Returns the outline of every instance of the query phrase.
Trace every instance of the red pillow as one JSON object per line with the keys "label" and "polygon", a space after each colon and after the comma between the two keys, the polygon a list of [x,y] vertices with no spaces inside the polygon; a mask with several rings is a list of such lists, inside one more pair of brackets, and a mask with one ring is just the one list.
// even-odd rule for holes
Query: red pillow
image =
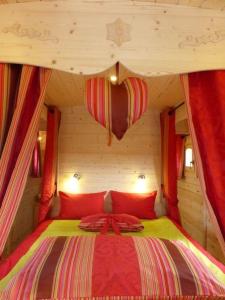
{"label": "red pillow", "polygon": [[155,219],[156,217],[155,211],[154,208],[155,200],[157,193],[157,191],[152,192],[147,194],[123,193],[121,192],[111,191],[112,205],[112,212],[115,214],[123,214],[123,213],[132,215],[137,217],[141,219]]}
{"label": "red pillow", "polygon": [[137,217],[126,214],[109,214],[105,213],[107,214],[98,214],[89,216],[82,218],[80,224],[79,223],[79,228],[86,231],[98,231],[102,233],[106,233],[109,231],[113,231],[118,234],[120,234],[120,231],[125,232],[137,232],[141,231],[145,228]]}
{"label": "red pillow", "polygon": [[87,194],[70,194],[62,192],[59,192],[61,208],[60,209],[59,219],[80,219],[89,215],[94,214],[103,213],[104,211],[104,196],[106,192],[93,193]]}

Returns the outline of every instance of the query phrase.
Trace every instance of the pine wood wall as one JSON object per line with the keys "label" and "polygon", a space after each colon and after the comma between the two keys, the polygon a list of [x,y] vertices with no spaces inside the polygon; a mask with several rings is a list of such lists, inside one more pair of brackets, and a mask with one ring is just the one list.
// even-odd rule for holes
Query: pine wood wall
{"label": "pine wood wall", "polygon": [[7,257],[26,237],[28,235],[35,229],[36,210],[38,205],[38,195],[40,191],[41,178],[31,178],[29,175],[26,185],[21,202],[17,213],[4,250],[3,257]]}
{"label": "pine wood wall", "polygon": [[[213,226],[209,218],[202,194],[200,185],[199,180],[196,174],[195,168],[185,168],[184,173],[184,178],[178,181],[178,192],[179,206],[181,217],[182,225],[186,231],[216,258],[225,264],[225,257],[224,257],[216,236],[214,230]],[[191,139],[188,137],[185,144],[186,148],[192,147]]]}
{"label": "pine wood wall", "polygon": [[[58,180],[59,186],[59,190],[70,190],[68,184],[72,178],[73,174],[77,171],[82,176],[76,192],[86,193],[112,189],[121,191],[134,192],[137,190],[137,178],[139,174],[145,174],[146,177],[144,191],[151,191],[155,190],[160,191],[160,172],[160,133],[159,112],[155,110],[147,111],[141,120],[128,130],[125,137],[119,142],[114,137],[111,146],[107,145],[108,140],[107,131],[91,117],[84,106],[76,106],[72,107],[61,107],[62,117],[59,139],[59,176]],[[158,193],[157,202],[160,203],[160,195]],[[161,211],[159,203],[156,210]]]}

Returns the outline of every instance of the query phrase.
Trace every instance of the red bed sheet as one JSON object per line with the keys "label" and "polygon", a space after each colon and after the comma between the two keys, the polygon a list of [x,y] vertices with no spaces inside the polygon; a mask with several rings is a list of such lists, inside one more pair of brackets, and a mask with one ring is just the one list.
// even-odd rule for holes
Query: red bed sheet
{"label": "red bed sheet", "polygon": [[23,255],[26,254],[26,253],[33,244],[46,229],[52,221],[48,220],[40,224],[35,231],[26,238],[12,253],[9,257],[5,259],[0,261],[0,280],[6,276],[12,269]]}
{"label": "red bed sheet", "polygon": [[170,297],[180,299],[187,297],[208,297],[212,299],[225,296],[225,287],[217,281],[209,269],[204,266],[190,249],[181,242],[162,239],[125,236],[116,236],[101,235],[97,236],[63,237],[50,237],[43,240],[34,254],[17,275],[13,277],[1,295],[5,299],[79,299],[83,298],[102,299],[154,299]]}

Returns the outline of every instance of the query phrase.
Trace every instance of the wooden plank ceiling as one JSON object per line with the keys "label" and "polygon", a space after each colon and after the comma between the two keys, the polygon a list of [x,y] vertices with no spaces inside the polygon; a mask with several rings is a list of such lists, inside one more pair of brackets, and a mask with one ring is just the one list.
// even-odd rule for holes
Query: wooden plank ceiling
{"label": "wooden plank ceiling", "polygon": [[[54,70],[47,90],[46,99],[46,103],[51,105],[64,106],[79,105],[84,104],[85,98],[85,82],[87,77],[83,75],[77,75],[56,70]],[[150,97],[149,102],[149,106],[161,110],[168,106],[173,106],[180,102],[184,99],[184,96],[179,77],[178,75],[169,75],[167,76],[145,78],[149,88],[149,93]],[[205,8],[212,9],[219,9],[221,10],[225,9],[225,0],[134,0],[134,2],[152,2],[156,4],[171,4]],[[0,0],[0,4],[31,2],[36,2],[36,0]],[[128,76],[135,75],[120,67],[120,81],[121,81]],[[100,75],[108,77],[116,70],[111,69],[104,72]]]}
{"label": "wooden plank ceiling", "polygon": [[[134,0],[134,2],[150,2],[158,4],[169,4],[182,5],[187,6],[204,8],[213,9],[225,10],[225,1],[223,0]],[[0,4],[15,3],[32,2],[43,1],[41,0],[0,0]],[[105,2],[101,0],[99,0],[102,2]],[[53,0],[48,0],[51,1]]]}
{"label": "wooden plank ceiling", "polygon": [[[85,103],[85,85],[86,79],[90,77],[90,76],[77,75],[61,71],[54,70],[47,89],[45,103],[51,105],[62,106],[66,106],[81,105]],[[183,90],[181,85],[179,75],[169,75],[165,76],[144,78],[148,85],[149,93],[149,106],[157,109],[162,110],[166,107],[170,106],[171,107],[183,101],[184,97]],[[138,76],[133,74],[121,66],[120,65],[119,80],[121,83],[124,79],[129,76]],[[99,76],[110,77],[110,75],[115,74],[115,67],[97,75]]]}

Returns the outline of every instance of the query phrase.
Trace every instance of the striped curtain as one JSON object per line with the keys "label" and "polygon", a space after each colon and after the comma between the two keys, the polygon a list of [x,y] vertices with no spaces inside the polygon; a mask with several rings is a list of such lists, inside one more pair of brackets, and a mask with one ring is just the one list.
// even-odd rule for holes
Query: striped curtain
{"label": "striped curtain", "polygon": [[139,78],[130,77],[125,80],[124,83],[126,87],[128,95],[128,97],[129,103],[128,101],[129,107],[128,122],[129,126],[130,126],[140,119],[141,117],[147,109],[148,97],[148,92],[147,85],[144,81]]}
{"label": "striped curtain", "polygon": [[21,73],[21,65],[4,64],[0,64],[0,158],[2,153],[5,142],[15,108],[18,89]]}
{"label": "striped curtain", "polygon": [[57,163],[58,136],[60,122],[61,114],[59,110],[55,107],[48,107],[47,128],[47,132],[44,162],[43,176],[42,180],[41,197],[38,220],[39,223],[43,221],[46,217],[48,213],[51,203],[52,198],[56,190],[56,185]]}
{"label": "striped curtain", "polygon": [[102,78],[92,78],[87,81],[86,88],[86,101],[87,109],[94,119],[108,130],[111,137],[112,132],[119,140],[122,139],[128,128],[134,124],[138,120],[139,120],[147,108],[148,96],[148,91],[146,83],[142,79],[138,78],[130,77],[119,85],[112,84],[108,79]]}
{"label": "striped curtain", "polygon": [[25,186],[33,151],[37,137],[38,125],[46,88],[50,77],[51,71],[42,68],[29,66],[23,66],[22,69],[18,92],[16,103],[17,103],[10,126],[0,162],[0,201],[1,205],[0,212],[0,256],[2,253],[11,228],[22,197]]}

